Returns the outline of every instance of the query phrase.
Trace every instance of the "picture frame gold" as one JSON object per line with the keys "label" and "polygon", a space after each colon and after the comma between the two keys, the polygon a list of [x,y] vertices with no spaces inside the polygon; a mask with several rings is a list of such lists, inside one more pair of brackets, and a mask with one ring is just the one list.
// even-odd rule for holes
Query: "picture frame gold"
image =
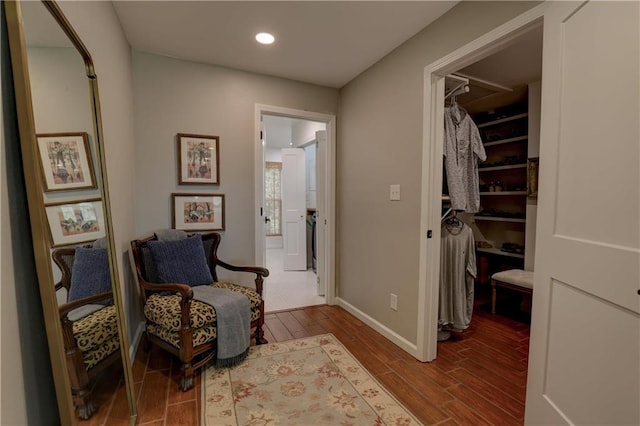
{"label": "picture frame gold", "polygon": [[212,184],[216,185],[220,183],[219,168],[219,137],[215,136],[183,133],[177,133],[178,155],[178,185],[195,185]]}
{"label": "picture frame gold", "polygon": [[104,211],[103,204],[101,199],[92,199],[54,203],[45,205],[46,216],[48,221],[52,247],[57,247],[83,243],[95,240],[106,236],[105,232]]}
{"label": "picture frame gold", "polygon": [[188,231],[200,231],[225,230],[225,198],[224,194],[220,194],[192,193],[188,194],[180,193],[172,193],[172,229]]}
{"label": "picture frame gold", "polygon": [[88,136],[87,132],[70,132],[68,133],[42,133],[36,135],[38,151],[38,156],[44,183],[44,191],[49,192],[97,188]]}
{"label": "picture frame gold", "polygon": [[530,199],[537,199],[538,193],[538,187],[539,165],[539,157],[532,157],[527,160],[527,197]]}

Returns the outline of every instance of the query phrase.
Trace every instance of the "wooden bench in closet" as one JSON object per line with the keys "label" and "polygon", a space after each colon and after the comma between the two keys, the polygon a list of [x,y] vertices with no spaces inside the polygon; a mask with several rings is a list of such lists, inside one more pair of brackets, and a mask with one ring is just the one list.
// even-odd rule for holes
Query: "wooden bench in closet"
{"label": "wooden bench in closet", "polygon": [[491,277],[492,298],[491,299],[491,313],[495,315],[496,309],[496,297],[497,287],[502,287],[529,295],[532,295],[534,278],[534,272],[518,269],[512,269],[494,273]]}

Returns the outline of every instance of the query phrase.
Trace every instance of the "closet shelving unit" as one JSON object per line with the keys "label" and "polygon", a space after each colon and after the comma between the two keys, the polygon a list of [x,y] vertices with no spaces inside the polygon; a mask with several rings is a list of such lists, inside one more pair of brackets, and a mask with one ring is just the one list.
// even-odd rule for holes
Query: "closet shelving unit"
{"label": "closet shelving unit", "polygon": [[507,263],[515,262],[515,266],[520,266],[525,254],[501,250],[503,242],[524,245],[527,197],[526,185],[528,129],[528,112],[525,107],[516,105],[503,108],[503,112],[478,114],[475,119],[483,141],[487,159],[484,163],[479,164],[480,194],[482,212],[474,216],[474,222],[486,239],[492,243],[493,247],[478,247],[477,252],[501,257]]}

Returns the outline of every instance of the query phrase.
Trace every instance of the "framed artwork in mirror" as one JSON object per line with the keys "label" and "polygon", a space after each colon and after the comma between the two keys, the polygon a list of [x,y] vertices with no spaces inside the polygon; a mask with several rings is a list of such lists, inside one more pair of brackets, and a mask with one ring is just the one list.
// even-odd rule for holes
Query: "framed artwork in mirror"
{"label": "framed artwork in mirror", "polygon": [[53,247],[89,242],[105,236],[104,214],[102,201],[99,199],[86,200],[51,204],[45,206],[46,214],[49,226],[52,244]]}
{"label": "framed artwork in mirror", "polygon": [[539,156],[534,158],[529,158],[527,161],[527,195],[529,199],[537,199],[538,193]]}
{"label": "framed artwork in mirror", "polygon": [[177,133],[178,151],[178,183],[181,185],[196,184],[194,185],[211,184],[219,184],[219,137],[215,136],[199,135],[195,134]]}
{"label": "framed artwork in mirror", "polygon": [[41,168],[44,179],[45,192],[56,191],[97,188],[89,145],[87,132],[77,133],[48,133],[36,135]]}
{"label": "framed artwork in mirror", "polygon": [[172,228],[180,230],[194,231],[224,230],[224,194],[186,194],[172,193]]}

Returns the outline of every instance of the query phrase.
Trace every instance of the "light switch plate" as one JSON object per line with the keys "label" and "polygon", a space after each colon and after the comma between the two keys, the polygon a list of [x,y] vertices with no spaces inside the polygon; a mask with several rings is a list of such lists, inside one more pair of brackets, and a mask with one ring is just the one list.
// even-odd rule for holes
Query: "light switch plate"
{"label": "light switch plate", "polygon": [[398,184],[394,185],[390,185],[390,200],[393,201],[399,201],[401,197],[400,196],[400,185],[396,185]]}

